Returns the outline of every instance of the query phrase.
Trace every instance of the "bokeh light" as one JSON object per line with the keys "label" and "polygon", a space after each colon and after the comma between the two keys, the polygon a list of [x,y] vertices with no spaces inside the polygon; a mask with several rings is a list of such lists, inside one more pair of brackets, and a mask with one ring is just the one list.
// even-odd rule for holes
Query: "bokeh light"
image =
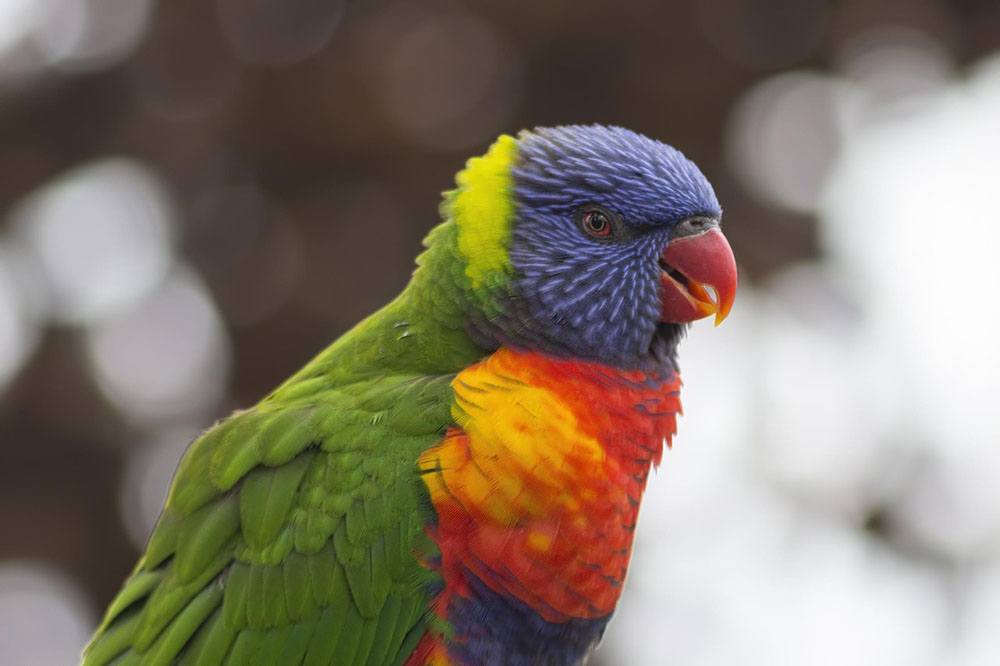
{"label": "bokeh light", "polygon": [[228,339],[213,302],[199,279],[189,270],[178,268],[167,281],[135,308],[126,313],[93,325],[87,332],[87,348],[100,388],[127,416],[155,420],[165,420],[187,415],[195,416],[213,414],[225,391],[229,361]]}
{"label": "bokeh light", "polygon": [[3,0],[0,4],[0,73],[3,78],[16,80],[38,75],[47,67],[69,72],[90,72],[111,67],[127,57],[136,47],[146,31],[152,11],[152,0],[50,0],[46,2]]}
{"label": "bokeh light", "polygon": [[[846,151],[828,188],[820,220],[831,255],[854,279],[851,287],[868,308],[867,338],[878,344],[884,358],[895,367],[896,391],[906,397],[908,437],[927,446],[927,453],[938,462],[917,483],[901,508],[908,524],[926,538],[961,555],[973,555],[1000,538],[1000,448],[1000,427],[992,417],[993,396],[1000,395],[1000,358],[986,352],[1000,336],[1000,305],[970,285],[1000,285],[1000,266],[994,254],[1000,242],[1000,229],[984,210],[983,197],[995,179],[1000,136],[995,119],[1000,113],[1000,104],[965,94],[966,84],[958,83],[935,98],[923,111],[861,133]],[[955,235],[940,233],[942,220],[961,221]]]}
{"label": "bokeh light", "polygon": [[775,296],[761,309],[762,327],[759,345],[762,391],[758,403],[759,414],[766,415],[759,424],[761,465],[772,480],[800,498],[840,513],[845,519],[861,522],[866,511],[892,489],[895,474],[907,465],[906,452],[895,450],[890,425],[900,420],[902,407],[893,379],[894,367],[866,338],[858,314],[838,290],[842,274],[804,265],[791,268],[776,276],[770,290]]}
{"label": "bokeh light", "polygon": [[39,13],[39,5],[31,0],[3,0],[0,4],[0,55],[5,56],[25,35],[34,25]]}
{"label": "bokeh light", "polygon": [[48,63],[63,69],[76,70],[94,70],[117,63],[134,49],[146,30],[152,10],[152,2],[148,0],[51,0],[42,4],[43,17],[36,27],[35,40]]}
{"label": "bokeh light", "polygon": [[948,83],[953,71],[952,57],[945,45],[926,33],[909,27],[892,25],[878,27],[853,36],[843,44],[837,53],[838,68],[843,75],[859,84],[869,96],[868,105],[876,112],[884,109],[886,104],[924,97],[938,91]]}
{"label": "bokeh light", "polygon": [[994,562],[974,567],[961,581],[959,588],[959,597],[962,601],[963,619],[958,646],[952,662],[958,666],[978,666],[992,663],[996,657],[996,629],[1000,611],[1000,565]]}
{"label": "bokeh light", "polygon": [[793,72],[766,79],[747,92],[734,110],[729,129],[729,162],[746,187],[767,202],[799,211],[809,212],[814,210],[828,171],[840,148],[853,99],[846,84],[828,75],[812,72]]}
{"label": "bokeh light", "polygon": [[48,304],[51,316],[61,322],[88,323],[121,312],[149,292],[164,276],[172,262],[171,238],[172,204],[161,182],[141,164],[122,158],[111,158],[84,165],[64,174],[30,196],[13,214],[14,231],[24,255],[33,265],[46,293],[42,296]]}
{"label": "bokeh light", "polygon": [[95,615],[78,587],[59,572],[34,562],[0,561],[0,632],[0,663],[39,666],[61,666],[77,662],[81,645],[86,642],[96,620]]}

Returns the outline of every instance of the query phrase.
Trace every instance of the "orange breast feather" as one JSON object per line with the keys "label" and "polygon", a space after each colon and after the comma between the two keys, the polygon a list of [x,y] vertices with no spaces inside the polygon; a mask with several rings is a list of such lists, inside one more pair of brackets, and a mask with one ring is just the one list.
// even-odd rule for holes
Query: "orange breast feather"
{"label": "orange breast feather", "polygon": [[420,465],[439,519],[432,533],[441,550],[445,591],[438,603],[446,607],[449,594],[468,595],[465,572],[473,573],[497,593],[510,595],[529,605],[549,622],[606,616],[614,609],[624,581],[638,509],[650,465],[659,461],[664,441],[669,444],[680,408],[677,375],[615,370],[602,365],[555,359],[547,356],[504,349],[456,376],[453,412],[458,427],[421,457]]}

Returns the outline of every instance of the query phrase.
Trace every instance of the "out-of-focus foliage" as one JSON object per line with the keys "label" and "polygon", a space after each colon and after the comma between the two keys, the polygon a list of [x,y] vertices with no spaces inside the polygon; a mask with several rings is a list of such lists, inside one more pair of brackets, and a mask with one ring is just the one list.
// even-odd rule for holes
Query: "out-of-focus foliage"
{"label": "out-of-focus foliage", "polygon": [[453,173],[497,134],[524,126],[593,121],[620,124],[675,144],[697,161],[716,186],[745,281],[736,309],[724,328],[698,327],[681,348],[687,415],[645,502],[629,586],[598,659],[607,664],[994,664],[1000,611],[1000,436],[994,411],[1000,391],[998,228],[991,198],[1000,155],[1000,4],[985,2],[751,2],[744,0],[537,3],[229,0],[0,0],[0,619],[0,663],[70,664],[149,533],[176,462],[192,435],[236,406],[251,404],[342,331],[399,291]]}

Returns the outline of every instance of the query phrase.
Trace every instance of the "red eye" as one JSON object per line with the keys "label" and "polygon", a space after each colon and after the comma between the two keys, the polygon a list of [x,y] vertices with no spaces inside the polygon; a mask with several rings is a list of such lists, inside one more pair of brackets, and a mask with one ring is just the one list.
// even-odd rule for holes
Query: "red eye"
{"label": "red eye", "polygon": [[607,212],[597,209],[591,209],[584,212],[581,219],[581,223],[585,232],[589,235],[596,238],[609,238],[612,232],[612,222]]}

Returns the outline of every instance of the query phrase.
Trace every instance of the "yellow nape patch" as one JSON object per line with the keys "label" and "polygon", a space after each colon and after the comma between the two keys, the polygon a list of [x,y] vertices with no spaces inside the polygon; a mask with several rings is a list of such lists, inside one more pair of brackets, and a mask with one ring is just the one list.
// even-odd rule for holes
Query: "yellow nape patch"
{"label": "yellow nape patch", "polygon": [[467,263],[465,271],[474,290],[491,283],[491,277],[505,273],[509,266],[507,246],[514,209],[512,168],[517,152],[517,141],[509,135],[501,135],[484,156],[470,159],[464,170],[458,173],[456,180],[458,187],[450,204],[451,214],[458,227],[458,247]]}

